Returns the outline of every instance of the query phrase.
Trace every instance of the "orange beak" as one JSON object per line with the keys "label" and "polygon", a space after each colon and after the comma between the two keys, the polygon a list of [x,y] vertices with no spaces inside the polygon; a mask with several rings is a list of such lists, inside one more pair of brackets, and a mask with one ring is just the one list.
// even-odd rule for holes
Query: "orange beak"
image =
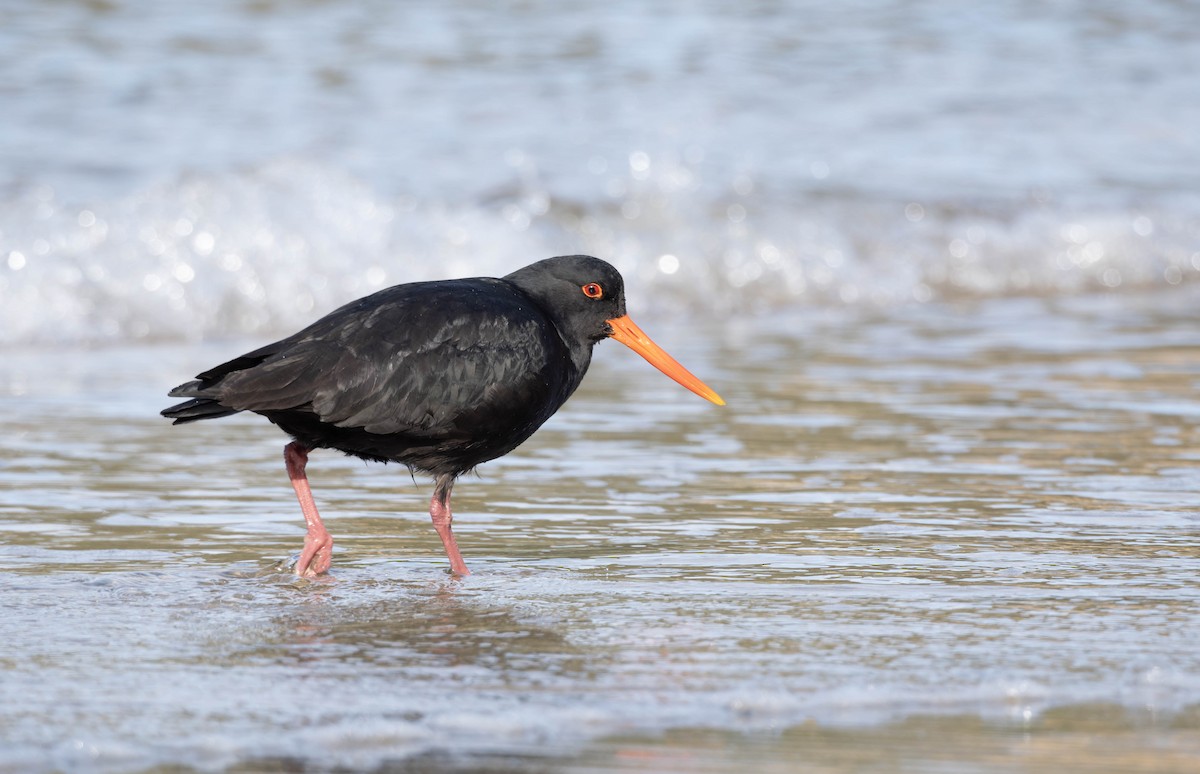
{"label": "orange beak", "polygon": [[647,335],[626,316],[607,320],[612,330],[612,338],[624,344],[636,352],[666,375],[696,394],[718,405],[725,405],[725,401],[715,392],[687,370],[673,358],[652,341]]}

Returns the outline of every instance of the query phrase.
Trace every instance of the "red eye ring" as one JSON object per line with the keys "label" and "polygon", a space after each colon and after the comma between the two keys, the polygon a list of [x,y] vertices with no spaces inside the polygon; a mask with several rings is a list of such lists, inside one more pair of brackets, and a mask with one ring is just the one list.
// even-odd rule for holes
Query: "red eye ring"
{"label": "red eye ring", "polygon": [[581,289],[585,296],[594,299],[600,299],[603,295],[603,288],[598,283],[592,282],[581,286]]}

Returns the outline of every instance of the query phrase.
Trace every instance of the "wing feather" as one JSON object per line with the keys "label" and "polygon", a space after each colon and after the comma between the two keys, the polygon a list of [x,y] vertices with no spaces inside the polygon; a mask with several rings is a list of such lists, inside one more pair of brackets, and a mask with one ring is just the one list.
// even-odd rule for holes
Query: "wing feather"
{"label": "wing feather", "polygon": [[311,411],[324,423],[380,434],[462,436],[515,423],[529,406],[542,406],[561,386],[567,350],[549,320],[522,292],[503,280],[477,279],[400,285],[346,305],[289,338],[239,357],[200,376],[194,395],[214,398],[230,409],[257,411]]}

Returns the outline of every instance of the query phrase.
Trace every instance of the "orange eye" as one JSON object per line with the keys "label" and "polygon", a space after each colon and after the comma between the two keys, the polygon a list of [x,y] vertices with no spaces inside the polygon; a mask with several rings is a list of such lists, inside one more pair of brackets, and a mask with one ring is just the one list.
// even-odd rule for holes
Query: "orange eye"
{"label": "orange eye", "polygon": [[597,283],[587,283],[581,287],[582,291],[587,298],[598,299],[603,296],[603,288]]}

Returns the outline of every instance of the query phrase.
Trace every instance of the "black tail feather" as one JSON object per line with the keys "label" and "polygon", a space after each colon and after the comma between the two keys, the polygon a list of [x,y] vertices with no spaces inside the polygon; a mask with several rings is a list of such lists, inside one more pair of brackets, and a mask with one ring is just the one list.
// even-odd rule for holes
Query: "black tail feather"
{"label": "black tail feather", "polygon": [[221,405],[217,400],[206,398],[197,398],[166,408],[160,412],[162,416],[173,419],[173,425],[207,419],[217,418],[239,413],[240,409],[234,409]]}
{"label": "black tail feather", "polygon": [[168,397],[196,397],[199,393],[197,392],[206,386],[202,380],[197,379],[177,386],[167,393]]}

